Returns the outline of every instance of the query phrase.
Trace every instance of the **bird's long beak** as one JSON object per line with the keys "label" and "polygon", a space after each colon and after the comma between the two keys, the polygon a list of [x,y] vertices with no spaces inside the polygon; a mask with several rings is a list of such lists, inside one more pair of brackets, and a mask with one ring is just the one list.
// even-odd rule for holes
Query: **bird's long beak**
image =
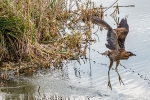
{"label": "bird's long beak", "polygon": [[135,54],[131,53],[130,56],[137,56]]}

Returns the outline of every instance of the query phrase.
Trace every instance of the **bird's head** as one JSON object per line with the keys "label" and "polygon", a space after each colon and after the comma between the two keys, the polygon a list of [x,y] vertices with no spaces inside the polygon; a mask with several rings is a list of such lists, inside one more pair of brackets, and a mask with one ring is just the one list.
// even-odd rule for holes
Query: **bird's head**
{"label": "bird's head", "polygon": [[136,56],[136,55],[129,51],[127,51],[126,54],[130,56],[128,57],[132,56]]}
{"label": "bird's head", "polygon": [[122,52],[121,55],[121,59],[125,59],[126,61],[129,57],[133,56],[137,56],[136,55],[129,51],[124,51],[126,52]]}
{"label": "bird's head", "polygon": [[127,18],[125,18],[127,17],[123,18],[119,24],[118,28],[124,27],[129,30],[129,26],[127,22]]}

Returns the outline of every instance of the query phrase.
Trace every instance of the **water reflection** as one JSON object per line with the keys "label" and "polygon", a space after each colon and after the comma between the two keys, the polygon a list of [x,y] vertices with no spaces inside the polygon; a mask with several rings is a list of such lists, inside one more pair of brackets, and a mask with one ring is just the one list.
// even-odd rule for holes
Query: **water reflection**
{"label": "water reflection", "polygon": [[5,81],[5,86],[0,88],[1,92],[0,91],[0,96],[2,99],[0,100],[23,100],[21,99],[29,100],[33,100],[33,95],[35,91],[35,87],[27,82],[25,81],[20,81],[22,80],[18,81],[12,81],[8,80],[10,81]]}

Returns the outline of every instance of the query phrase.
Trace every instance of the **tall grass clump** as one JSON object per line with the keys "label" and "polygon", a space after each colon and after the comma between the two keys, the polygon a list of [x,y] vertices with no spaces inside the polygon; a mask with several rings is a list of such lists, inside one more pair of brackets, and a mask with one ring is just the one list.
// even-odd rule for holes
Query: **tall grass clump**
{"label": "tall grass clump", "polygon": [[8,5],[8,2],[6,1],[1,1],[0,4],[0,61],[16,61],[18,60],[24,55],[26,47],[25,48],[26,42],[26,40],[24,38],[24,30],[25,26],[24,24],[24,20],[23,20],[16,15],[13,11]]}
{"label": "tall grass clump", "polygon": [[[25,62],[36,65],[41,66],[56,66],[65,60],[69,61],[71,59],[78,59],[78,58],[86,55],[86,49],[88,44],[92,39],[91,24],[89,20],[90,16],[94,15],[95,16],[101,16],[98,14],[99,10],[95,8],[93,3],[89,0],[80,2],[79,0],[1,0],[0,3],[0,63],[7,62],[23,63]],[[13,68],[18,68],[17,66]]]}

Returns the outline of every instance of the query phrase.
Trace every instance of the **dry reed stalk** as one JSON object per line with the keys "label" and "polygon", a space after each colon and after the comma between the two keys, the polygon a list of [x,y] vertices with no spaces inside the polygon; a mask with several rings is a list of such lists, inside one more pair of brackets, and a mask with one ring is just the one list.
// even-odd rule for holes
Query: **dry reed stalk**
{"label": "dry reed stalk", "polygon": [[[12,36],[7,36],[1,35],[0,38],[0,62],[8,61],[16,62],[13,64],[11,64],[13,70],[14,66],[20,70],[28,66],[21,67],[26,62],[40,66],[58,66],[65,60],[69,61],[71,59],[77,59],[81,57],[86,57],[86,49],[89,42],[93,40],[92,37],[92,28],[90,20],[90,16],[98,16],[103,18],[104,13],[102,5],[100,9],[95,7],[94,3],[89,0],[87,2],[83,1],[75,0],[11,0],[13,1],[2,0],[0,3],[0,17],[7,16],[9,22],[14,21],[13,25],[10,24],[10,27],[6,27],[6,29],[11,28]],[[15,63],[19,61],[19,65],[15,65]],[[9,40],[9,46],[6,40],[6,39]],[[84,46],[83,42],[87,42]],[[3,32],[1,29],[0,31],[2,34]],[[14,20],[14,19],[18,19],[18,21]],[[11,47],[11,50],[7,47]],[[17,29],[18,31],[13,32]],[[12,17],[13,19],[9,19]],[[11,27],[14,26],[16,27]]]}

